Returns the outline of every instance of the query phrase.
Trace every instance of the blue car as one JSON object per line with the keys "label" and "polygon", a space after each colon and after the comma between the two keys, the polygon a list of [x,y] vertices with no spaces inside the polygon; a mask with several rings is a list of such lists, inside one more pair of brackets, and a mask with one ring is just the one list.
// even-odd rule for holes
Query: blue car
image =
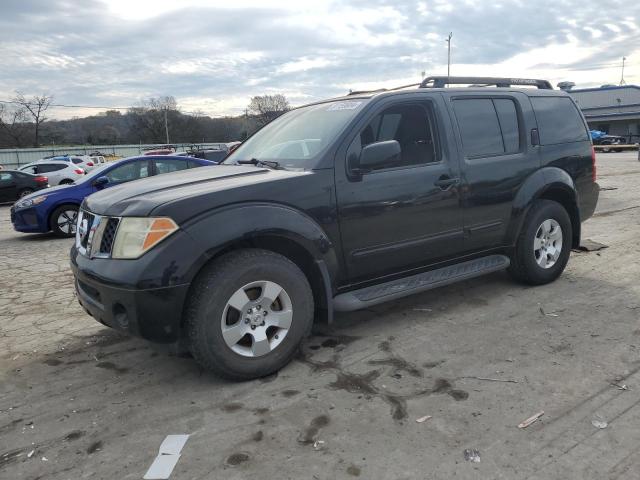
{"label": "blue car", "polygon": [[54,187],[25,196],[15,203],[11,209],[11,220],[16,231],[28,233],[45,233],[51,231],[62,237],[75,236],[77,213],[84,198],[97,191],[135,180],[156,175],[170,173],[191,168],[215,165],[216,163],[208,160],[190,157],[162,155],[160,156],[142,156],[128,158],[101,166],[73,184]]}

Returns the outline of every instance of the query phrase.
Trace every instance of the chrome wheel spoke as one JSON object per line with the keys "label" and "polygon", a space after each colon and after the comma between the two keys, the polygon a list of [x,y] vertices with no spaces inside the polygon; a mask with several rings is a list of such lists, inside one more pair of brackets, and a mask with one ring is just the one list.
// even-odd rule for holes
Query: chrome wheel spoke
{"label": "chrome wheel spoke", "polygon": [[231,346],[236,344],[246,335],[247,331],[247,327],[241,320],[234,325],[222,330],[223,337],[226,343]]}
{"label": "chrome wheel spoke", "polygon": [[268,325],[288,330],[291,326],[293,318],[293,310],[283,310],[281,311],[270,311],[266,319]]}
{"label": "chrome wheel spoke", "polygon": [[266,330],[263,328],[252,331],[251,335],[253,338],[251,349],[254,356],[259,356],[267,354],[271,351],[269,340],[266,335]]}
{"label": "chrome wheel spoke", "polygon": [[536,252],[541,249],[542,245],[542,238],[538,237],[535,237],[534,240],[534,247],[533,247]]}
{"label": "chrome wheel spoke", "polygon": [[245,309],[250,302],[251,302],[243,287],[242,289],[237,290],[229,300],[228,305],[241,312]]}
{"label": "chrome wheel spoke", "polygon": [[282,291],[283,290],[281,286],[273,282],[268,281],[264,283],[261,297],[266,300],[266,306],[272,304],[279,296]]}

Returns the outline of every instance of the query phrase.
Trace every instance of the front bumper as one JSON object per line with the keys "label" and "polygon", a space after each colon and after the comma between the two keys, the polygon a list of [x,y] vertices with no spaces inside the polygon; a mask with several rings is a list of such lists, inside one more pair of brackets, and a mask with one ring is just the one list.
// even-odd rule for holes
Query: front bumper
{"label": "front bumper", "polygon": [[19,232],[28,233],[44,233],[49,231],[49,227],[45,225],[36,208],[27,208],[16,211],[13,205],[10,210],[10,216],[14,229]]}
{"label": "front bumper", "polygon": [[189,287],[189,284],[144,289],[132,288],[116,276],[109,278],[99,278],[86,264],[91,261],[78,253],[74,246],[71,252],[71,266],[75,279],[75,286],[79,302],[89,314],[101,323],[112,328],[158,343],[172,343],[180,339],[183,308]]}

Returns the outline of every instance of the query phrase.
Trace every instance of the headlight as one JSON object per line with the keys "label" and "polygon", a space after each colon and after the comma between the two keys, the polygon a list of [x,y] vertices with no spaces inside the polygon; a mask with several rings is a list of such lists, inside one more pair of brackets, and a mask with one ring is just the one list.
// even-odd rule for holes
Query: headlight
{"label": "headlight", "polygon": [[123,217],[119,224],[112,252],[112,258],[123,259],[133,259],[139,257],[176,231],[178,227],[172,219],[167,217],[153,217],[147,218]]}
{"label": "headlight", "polygon": [[15,205],[15,209],[20,209],[27,208],[38,205],[39,204],[45,201],[47,197],[47,195],[42,195],[32,198],[18,201]]}

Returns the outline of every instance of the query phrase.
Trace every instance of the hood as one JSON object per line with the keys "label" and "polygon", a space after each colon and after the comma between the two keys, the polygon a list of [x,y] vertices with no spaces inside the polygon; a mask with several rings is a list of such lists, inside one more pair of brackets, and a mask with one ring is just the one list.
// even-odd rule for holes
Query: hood
{"label": "hood", "polygon": [[252,166],[219,165],[197,168],[141,179],[118,186],[108,188],[93,194],[86,198],[83,207],[94,213],[111,216],[147,216],[165,204],[178,202],[183,205],[185,213],[197,211],[197,204],[202,198],[221,191],[234,190],[254,184],[274,181],[280,178],[300,175],[305,173],[282,170],[273,170]]}

